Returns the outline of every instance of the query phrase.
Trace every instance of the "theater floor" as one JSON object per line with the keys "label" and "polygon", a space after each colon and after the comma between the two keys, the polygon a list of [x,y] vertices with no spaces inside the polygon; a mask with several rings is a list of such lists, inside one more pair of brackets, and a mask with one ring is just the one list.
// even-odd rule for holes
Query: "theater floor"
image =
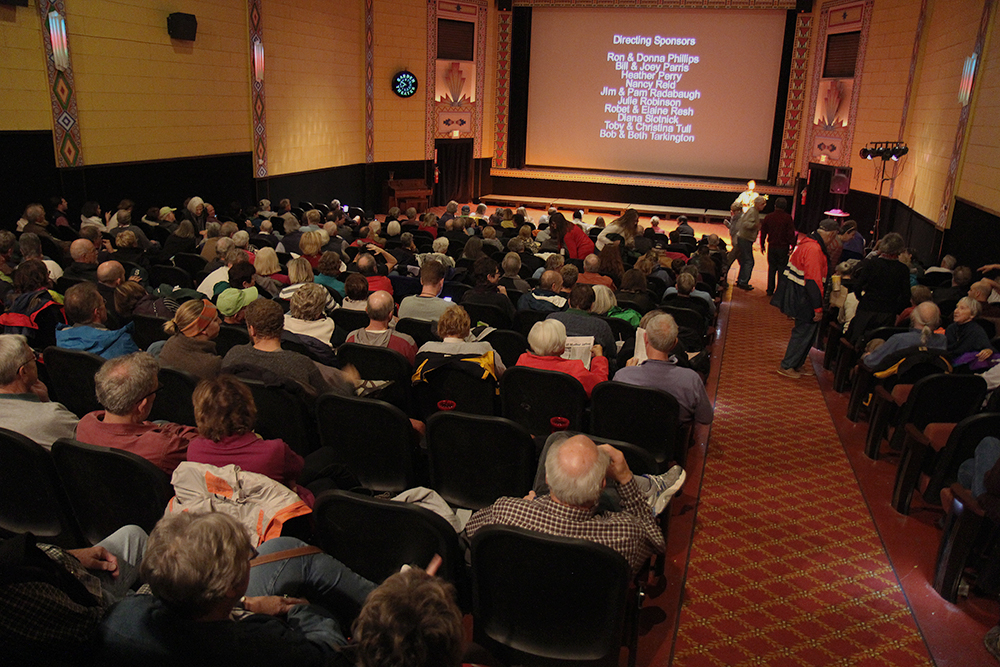
{"label": "theater floor", "polygon": [[[939,598],[930,586],[940,531],[935,526],[941,509],[917,505],[906,518],[895,513],[889,505],[896,460],[890,456],[874,463],[862,455],[866,423],[854,424],[845,418],[847,398],[832,391],[832,376],[822,369],[820,352],[813,350],[811,363],[818,376],[792,380],[776,374],[792,322],[770,305],[764,292],[766,262],[757,248],[752,292],[732,291],[722,305],[708,389],[716,404],[716,417],[707,443],[699,443],[688,457],[688,480],[672,511],[665,582],[649,592],[641,617],[638,665],[927,665],[972,667],[997,664],[982,646],[982,636],[998,621],[998,602],[973,597],[952,605]],[[723,225],[694,224],[697,234],[717,233],[729,238]]]}

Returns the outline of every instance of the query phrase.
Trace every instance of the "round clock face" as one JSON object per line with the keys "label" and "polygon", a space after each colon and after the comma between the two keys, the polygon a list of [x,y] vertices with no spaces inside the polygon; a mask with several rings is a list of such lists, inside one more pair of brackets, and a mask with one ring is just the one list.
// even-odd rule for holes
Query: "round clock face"
{"label": "round clock face", "polygon": [[397,95],[404,98],[410,97],[416,93],[418,86],[418,82],[416,76],[412,73],[408,71],[403,71],[398,73],[393,77],[392,84],[393,92]]}

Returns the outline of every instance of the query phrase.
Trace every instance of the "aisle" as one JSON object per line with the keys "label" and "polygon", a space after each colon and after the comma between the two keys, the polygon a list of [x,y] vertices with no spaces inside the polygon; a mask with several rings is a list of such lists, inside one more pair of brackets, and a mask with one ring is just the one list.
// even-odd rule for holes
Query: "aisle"
{"label": "aisle", "polygon": [[792,323],[767,302],[759,253],[754,292],[734,290],[716,399],[716,415],[710,439],[672,664],[681,667],[736,665],[933,665],[882,545],[814,376],[791,380],[776,373]]}

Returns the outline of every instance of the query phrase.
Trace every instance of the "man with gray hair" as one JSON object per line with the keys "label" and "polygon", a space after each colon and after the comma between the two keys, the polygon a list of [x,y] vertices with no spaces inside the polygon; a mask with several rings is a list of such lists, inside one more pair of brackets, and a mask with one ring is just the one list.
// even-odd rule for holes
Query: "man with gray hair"
{"label": "man with gray hair", "polygon": [[[701,377],[694,370],[678,366],[676,357],[672,355],[678,339],[678,326],[671,315],[663,313],[652,316],[646,323],[644,343],[647,359],[640,364],[636,356],[628,360],[626,367],[619,370],[613,377],[614,381],[662,390],[676,398],[680,408],[679,418],[682,423],[693,422],[707,425],[713,421],[714,410]],[[642,344],[637,337],[636,345]]]}
{"label": "man with gray hair", "polygon": [[60,278],[64,273],[60,265],[55,260],[43,258],[41,242],[39,236],[35,233],[26,231],[20,236],[19,243],[19,247],[22,258],[22,262],[27,260],[36,259],[42,261],[48,270],[50,279],[54,282]]}
{"label": "man with gray hair", "polygon": [[73,438],[78,420],[75,415],[58,402],[50,402],[46,385],[39,380],[36,356],[27,343],[25,337],[18,335],[0,335],[0,416],[0,426],[24,435],[47,449],[59,438]]}
{"label": "man with gray hair", "polygon": [[[470,538],[481,528],[491,525],[510,525],[553,535],[581,538],[610,547],[623,555],[634,571],[638,571],[650,555],[665,551],[665,546],[661,529],[657,525],[648,500],[640,486],[639,477],[633,475],[622,453],[608,444],[597,445],[588,436],[581,434],[569,436],[565,431],[551,437],[543,454],[545,483],[539,485],[524,498],[503,497],[472,515],[464,530]],[[622,511],[595,512],[606,485],[609,481],[616,488]]]}
{"label": "man with gray hair", "polygon": [[367,301],[366,312],[370,321],[368,326],[351,332],[346,338],[346,342],[392,349],[403,355],[412,365],[416,356],[417,348],[412,337],[397,332],[389,325],[393,315],[394,303],[392,296],[382,290],[378,290],[369,294]]}
{"label": "man with gray hair", "polygon": [[95,375],[96,397],[105,409],[89,413],[81,419],[76,431],[76,439],[84,443],[122,449],[145,458],[171,475],[178,464],[186,460],[188,443],[198,435],[197,429],[182,425],[147,421],[159,387],[158,375],[160,366],[156,359],[147,353],[137,352],[106,361]]}
{"label": "man with gray hair", "polygon": [[276,247],[276,251],[280,253],[289,253],[300,254],[299,243],[304,233],[298,220],[291,212],[284,214],[284,230],[285,234]]}
{"label": "man with gray hair", "polygon": [[154,248],[154,244],[149,240],[140,228],[131,224],[132,220],[132,215],[130,210],[119,210],[116,215],[117,225],[108,232],[116,239],[118,235],[126,230],[132,231],[135,235],[138,244],[144,251],[148,251]]}
{"label": "man with gray hair", "polygon": [[218,254],[217,261],[218,263],[198,286],[196,290],[211,299],[215,295],[214,288],[219,283],[229,283],[229,270],[236,262],[248,260],[246,253],[236,248],[233,238],[221,238],[216,246]]}

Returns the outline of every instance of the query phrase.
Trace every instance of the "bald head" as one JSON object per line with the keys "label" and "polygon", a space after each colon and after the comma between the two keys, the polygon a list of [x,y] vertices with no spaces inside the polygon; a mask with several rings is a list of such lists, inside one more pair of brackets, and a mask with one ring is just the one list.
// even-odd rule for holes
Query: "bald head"
{"label": "bald head", "polygon": [[986,303],[992,291],[992,286],[990,282],[986,281],[979,281],[972,284],[968,295],[981,303]]}
{"label": "bald head", "polygon": [[553,291],[557,291],[561,288],[563,283],[561,274],[559,271],[551,270],[546,270],[541,276],[539,284],[542,289]]}
{"label": "bald head", "polygon": [[96,249],[93,243],[89,239],[81,238],[72,242],[70,249],[70,255],[74,262],[85,263],[91,264],[96,263]]}
{"label": "bald head", "polygon": [[582,507],[591,507],[597,503],[603,486],[609,461],[608,454],[598,449],[595,443],[585,435],[577,435],[550,445],[545,464],[546,481],[550,489],[550,495],[556,500],[565,504]]}
{"label": "bald head", "polygon": [[392,297],[387,291],[379,290],[369,294],[367,301],[366,311],[370,319],[374,323],[388,323],[392,316],[394,307],[394,302]]}
{"label": "bald head", "polygon": [[121,283],[125,276],[125,271],[123,265],[117,261],[112,260],[104,262],[98,266],[97,275],[98,281],[110,287],[115,287]]}

